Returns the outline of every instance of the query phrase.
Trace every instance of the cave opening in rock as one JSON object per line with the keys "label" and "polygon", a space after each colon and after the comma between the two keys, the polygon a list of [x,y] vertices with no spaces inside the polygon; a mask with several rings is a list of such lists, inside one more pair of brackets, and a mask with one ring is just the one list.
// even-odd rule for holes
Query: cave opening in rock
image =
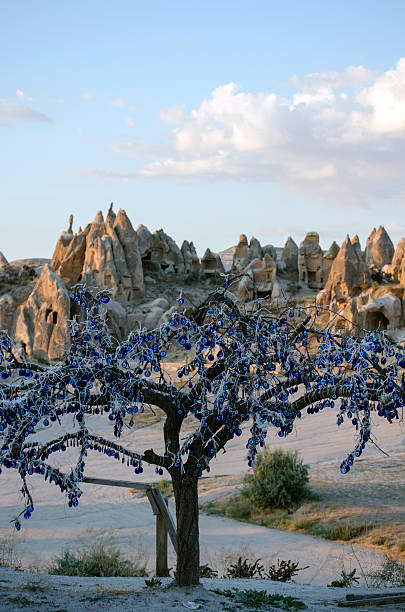
{"label": "cave opening in rock", "polygon": [[382,312],[378,311],[374,312],[369,312],[366,314],[365,325],[366,330],[387,330],[389,323],[389,321]]}

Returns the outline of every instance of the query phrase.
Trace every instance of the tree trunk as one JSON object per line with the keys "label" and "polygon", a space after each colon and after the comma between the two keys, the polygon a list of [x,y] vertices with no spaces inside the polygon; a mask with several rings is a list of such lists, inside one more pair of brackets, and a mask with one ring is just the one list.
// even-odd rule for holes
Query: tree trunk
{"label": "tree trunk", "polygon": [[176,508],[178,547],[176,574],[176,581],[179,586],[190,586],[199,584],[199,568],[200,564],[199,545],[199,521],[198,498],[198,476],[185,474],[179,477],[172,477]]}

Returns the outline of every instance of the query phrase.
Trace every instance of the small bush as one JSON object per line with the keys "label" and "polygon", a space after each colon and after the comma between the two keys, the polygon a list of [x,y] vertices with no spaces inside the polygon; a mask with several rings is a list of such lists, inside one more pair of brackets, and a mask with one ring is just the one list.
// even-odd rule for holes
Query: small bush
{"label": "small bush", "polygon": [[15,543],[13,537],[8,537],[0,540],[0,567],[7,567],[13,569],[17,569],[21,568],[21,560],[17,556],[15,550]]}
{"label": "small bush", "polygon": [[405,564],[397,561],[385,555],[383,563],[380,569],[369,573],[368,576],[371,580],[372,586],[377,587],[392,586],[396,587],[405,586]]}
{"label": "small bush", "polygon": [[264,566],[259,563],[261,559],[257,559],[254,563],[250,563],[248,559],[244,559],[240,556],[235,564],[231,564],[226,570],[225,578],[245,578],[262,577],[264,569]]}
{"label": "small bush", "polygon": [[299,562],[294,563],[290,560],[286,561],[282,560],[277,560],[277,566],[274,565],[270,566],[266,573],[265,577],[271,580],[283,582],[287,582],[291,580],[300,571],[307,569],[310,566],[306,566],[299,568]]}
{"label": "small bush", "polygon": [[145,581],[145,586],[150,589],[153,589],[161,586],[162,585],[162,581],[160,579],[152,577],[153,578],[147,579]]}
{"label": "small bush", "polygon": [[344,588],[351,587],[354,583],[359,584],[359,578],[355,575],[357,571],[355,567],[351,572],[347,573],[343,567],[341,573],[341,578],[337,580],[331,582],[327,587],[339,587]]}
{"label": "small bush", "polygon": [[160,489],[163,496],[163,497],[168,498],[172,496],[173,496],[173,488],[172,484],[169,480],[165,479],[160,479],[156,484]]}
{"label": "small bush", "polygon": [[148,575],[144,566],[140,567],[137,562],[122,559],[120,550],[111,545],[107,545],[104,541],[97,541],[94,544],[75,553],[69,550],[65,550],[60,557],[55,557],[48,568],[48,572],[52,574],[70,576],[86,576],[105,577],[109,576],[118,577],[144,577]]}
{"label": "small bush", "polygon": [[253,473],[246,476],[244,480],[245,486],[241,494],[248,498],[251,504],[259,509],[274,508],[289,509],[298,505],[312,496],[309,487],[308,466],[303,464],[297,452],[286,452],[280,449],[271,452],[266,448],[257,455],[253,468]]}
{"label": "small bush", "polygon": [[368,522],[362,523],[358,523],[347,522],[339,524],[328,526],[324,526],[324,529],[321,534],[325,538],[331,540],[336,540],[349,541],[357,537],[366,533],[375,526],[374,523]]}
{"label": "small bush", "polygon": [[278,560],[277,565],[272,565],[266,570],[264,566],[260,563],[261,559],[251,562],[246,558],[244,560],[241,555],[235,564],[231,564],[226,569],[224,578],[265,578],[276,581],[285,582],[290,581],[298,572],[308,568],[309,566],[299,568],[299,562],[294,563],[290,560],[286,561],[282,560]]}
{"label": "small bush", "polygon": [[205,565],[200,565],[199,571],[200,575],[200,578],[217,578],[218,576],[218,571],[212,568],[207,564],[203,564]]}

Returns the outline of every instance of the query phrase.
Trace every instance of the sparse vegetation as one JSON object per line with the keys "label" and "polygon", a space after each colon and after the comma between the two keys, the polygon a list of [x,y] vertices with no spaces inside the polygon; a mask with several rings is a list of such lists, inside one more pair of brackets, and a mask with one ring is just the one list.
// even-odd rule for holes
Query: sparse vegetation
{"label": "sparse vegetation", "polygon": [[203,564],[205,565],[200,565],[200,578],[217,578],[218,576],[218,571],[212,568],[207,564]]}
{"label": "sparse vegetation", "polygon": [[8,537],[0,539],[0,567],[7,567],[13,569],[19,569],[21,566],[21,561],[16,553],[15,546],[15,540],[11,537]]}
{"label": "sparse vegetation", "polygon": [[167,479],[162,479],[157,482],[155,486],[159,487],[162,493],[163,497],[168,498],[172,496],[173,496],[173,487],[171,482]]}
{"label": "sparse vegetation", "polygon": [[380,587],[393,586],[397,587],[401,586],[405,586],[405,564],[393,559],[386,555],[381,568],[369,573],[368,576],[371,580],[371,585],[378,588]]}
{"label": "sparse vegetation", "polygon": [[355,567],[351,572],[347,573],[343,566],[341,573],[341,578],[333,581],[327,586],[332,587],[340,587],[344,588],[352,586],[354,584],[359,584],[359,578],[355,575],[357,571]]}
{"label": "sparse vegetation", "polygon": [[237,603],[241,603],[253,608],[260,608],[264,605],[270,605],[274,608],[290,611],[302,610],[307,608],[306,604],[300,600],[290,596],[285,596],[277,594],[269,594],[264,590],[260,591],[253,589],[242,590],[236,589],[230,590],[213,590],[214,593],[227,597],[233,600]]}
{"label": "sparse vegetation", "polygon": [[289,582],[298,572],[308,568],[309,566],[299,568],[299,562],[295,562],[282,560],[277,559],[277,565],[273,564],[267,570],[264,565],[260,563],[261,559],[257,559],[253,562],[249,561],[249,559],[239,556],[236,562],[231,564],[226,568],[224,578],[264,578],[281,582]]}
{"label": "sparse vegetation", "polygon": [[229,578],[247,578],[262,577],[264,570],[264,566],[259,563],[261,559],[258,559],[252,563],[247,559],[243,559],[240,556],[236,562],[236,563],[231,564],[227,569],[224,577]]}
{"label": "sparse vegetation", "polygon": [[140,563],[139,560],[133,560],[123,559],[120,550],[111,544],[107,544],[104,540],[99,540],[88,547],[83,547],[74,553],[70,550],[64,550],[61,556],[55,557],[47,569],[50,574],[70,576],[86,576],[105,577],[109,576],[124,577],[144,577],[148,575],[146,571],[146,563]]}
{"label": "sparse vegetation", "polygon": [[147,579],[145,581],[145,587],[153,589],[159,587],[162,585],[162,581],[158,578],[152,577],[153,578]]}
{"label": "sparse vegetation", "polygon": [[299,562],[295,562],[295,563],[290,560],[286,561],[282,560],[277,560],[277,566],[275,565],[270,566],[266,573],[265,577],[271,580],[283,582],[287,582],[291,580],[300,571],[307,569],[309,566],[299,568]]}

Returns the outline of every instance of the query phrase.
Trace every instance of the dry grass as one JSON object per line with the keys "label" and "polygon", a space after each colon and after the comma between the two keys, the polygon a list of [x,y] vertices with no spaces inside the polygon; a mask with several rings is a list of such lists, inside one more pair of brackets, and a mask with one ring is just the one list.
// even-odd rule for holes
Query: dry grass
{"label": "dry grass", "polygon": [[14,569],[19,569],[21,566],[21,561],[18,556],[15,549],[16,545],[15,539],[11,536],[9,536],[4,538],[0,539],[0,566],[6,567]]}
{"label": "dry grass", "polygon": [[[213,484],[214,495],[208,495],[209,501],[202,505],[202,509],[208,513],[217,514],[274,528],[320,536],[326,539],[348,541],[388,553],[390,557],[399,561],[405,561],[405,483],[403,475],[403,468],[405,461],[405,452],[392,457],[386,457],[357,461],[353,470],[344,477],[338,470],[336,465],[324,467],[313,466],[310,471],[310,485],[318,499],[314,502],[304,504],[297,511],[290,514],[282,511],[253,511],[248,501],[235,494],[235,483],[229,487],[219,491],[217,482]],[[205,493],[209,493],[207,479]]]}

